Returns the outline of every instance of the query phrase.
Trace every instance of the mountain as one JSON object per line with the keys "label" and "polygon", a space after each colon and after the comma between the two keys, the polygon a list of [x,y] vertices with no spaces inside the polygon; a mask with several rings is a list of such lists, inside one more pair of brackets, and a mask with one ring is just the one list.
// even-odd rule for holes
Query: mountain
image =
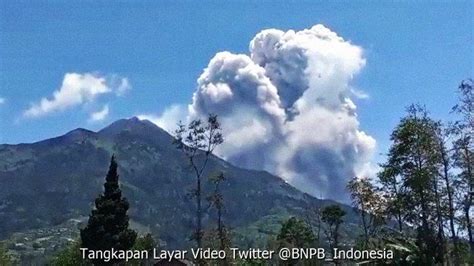
{"label": "mountain", "polygon": [[[87,217],[93,205],[93,201],[101,191],[111,155],[115,154],[119,164],[120,179],[124,196],[128,198],[131,207],[129,213],[133,222],[145,231],[150,231],[169,247],[185,247],[190,244],[189,239],[193,227],[194,203],[189,195],[195,181],[186,158],[172,143],[173,137],[165,131],[149,121],[132,118],[119,120],[97,132],[84,129],[76,129],[62,136],[30,144],[0,145],[0,239],[10,237],[12,233],[41,228],[52,228],[79,217]],[[209,163],[208,174],[222,170],[227,178],[222,187],[225,203],[225,220],[234,230],[239,243],[250,245],[258,237],[265,242],[267,233],[274,233],[282,219],[292,215],[307,217],[310,206],[320,206],[333,202],[320,200],[303,193],[288,184],[280,178],[263,171],[246,170],[235,166],[213,155]],[[203,219],[207,227],[213,226],[213,215],[211,210]],[[356,219],[350,208],[345,205],[349,223],[357,223]],[[204,194],[209,193],[210,189],[208,182],[204,182]]]}

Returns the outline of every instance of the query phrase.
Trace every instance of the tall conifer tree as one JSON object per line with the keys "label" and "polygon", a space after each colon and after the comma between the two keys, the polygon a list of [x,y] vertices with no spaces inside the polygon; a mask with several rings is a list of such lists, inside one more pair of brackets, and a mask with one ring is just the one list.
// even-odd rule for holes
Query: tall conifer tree
{"label": "tall conifer tree", "polygon": [[[117,172],[118,166],[114,156],[112,156],[109,169],[104,186],[104,193],[99,196],[95,201],[95,209],[92,210],[87,227],[81,230],[81,235],[82,247],[91,250],[111,250],[112,248],[116,250],[126,250],[131,248],[134,244],[137,235],[135,231],[129,229],[129,219],[127,213],[129,206],[128,200],[122,197],[122,193],[119,184],[119,176]],[[103,264],[102,261],[94,261],[94,264]]]}

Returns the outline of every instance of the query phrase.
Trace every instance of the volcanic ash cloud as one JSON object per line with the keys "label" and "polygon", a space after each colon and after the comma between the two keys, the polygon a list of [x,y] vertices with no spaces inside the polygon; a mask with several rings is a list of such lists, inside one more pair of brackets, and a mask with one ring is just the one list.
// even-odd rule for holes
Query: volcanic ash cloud
{"label": "volcanic ash cloud", "polygon": [[197,81],[198,85],[186,114],[187,118],[204,117],[209,113],[218,114],[222,123],[226,140],[224,144],[216,151],[218,155],[241,167],[266,170],[282,177],[298,188],[315,196],[345,201],[348,199],[345,190],[347,180],[356,175],[368,175],[372,170],[371,158],[376,144],[374,139],[359,129],[359,123],[356,113],[356,106],[350,97],[357,97],[351,92],[350,81],[360,72],[366,62],[361,48],[340,37],[334,32],[322,25],[317,25],[301,31],[285,31],[274,29],[263,30],[254,37],[249,46],[250,54],[235,54],[228,52],[217,53],[211,60]]}

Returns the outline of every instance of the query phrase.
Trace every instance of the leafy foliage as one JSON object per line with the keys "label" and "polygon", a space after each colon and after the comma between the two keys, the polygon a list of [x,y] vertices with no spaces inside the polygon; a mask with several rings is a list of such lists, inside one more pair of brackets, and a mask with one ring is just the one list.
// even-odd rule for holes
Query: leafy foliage
{"label": "leafy foliage", "polygon": [[3,265],[8,266],[13,265],[13,262],[11,256],[10,256],[5,248],[1,242],[0,244],[0,265]]}
{"label": "leafy foliage", "polygon": [[[473,175],[474,163],[473,143],[474,125],[473,119],[474,103],[473,81],[470,79],[462,82],[459,88],[459,103],[453,107],[453,112],[458,115],[458,120],[445,126],[442,122],[433,120],[426,109],[419,105],[412,105],[408,107],[406,116],[402,118],[391,135],[392,144],[385,163],[381,164],[377,182],[354,178],[348,185],[353,201],[353,206],[360,210],[363,225],[365,232],[365,244],[370,246],[387,247],[396,251],[397,256],[392,263],[403,264],[408,262],[422,265],[443,264],[451,264],[458,265],[472,262],[474,251],[472,207],[474,179]],[[368,223],[365,218],[372,217],[371,212],[377,205],[381,205],[377,216],[386,216],[385,222],[382,226],[379,234],[369,237],[366,228]],[[397,232],[391,231],[392,220],[396,221]],[[377,195],[381,195],[387,200],[382,200]],[[444,231],[449,228],[449,234]]]}
{"label": "leafy foliage", "polygon": [[[202,225],[203,212],[202,205],[202,177],[207,166],[211,155],[214,150],[218,145],[222,144],[224,140],[221,132],[222,130],[217,115],[209,114],[207,121],[207,123],[205,123],[200,119],[193,120],[186,126],[180,122],[178,128],[175,132],[175,138],[173,141],[177,149],[181,150],[188,158],[190,165],[194,172],[196,180],[196,186],[194,192],[191,194],[195,197],[196,203],[196,228],[192,237],[196,242],[198,248],[202,247],[203,230]],[[198,156],[204,152],[204,158],[199,160]]]}
{"label": "leafy foliage", "polygon": [[137,237],[133,247],[132,249],[135,250],[145,250],[151,252],[152,252],[154,248],[157,248],[157,244],[154,239],[152,235],[149,233],[145,234],[145,235]]}
{"label": "leafy foliage", "polygon": [[313,246],[316,239],[311,229],[304,221],[299,219],[295,217],[292,217],[282,224],[282,227],[277,237],[277,241],[279,242],[280,247],[296,247],[300,248],[309,247]]}
{"label": "leafy foliage", "polygon": [[216,239],[219,244],[218,247],[220,250],[224,250],[228,249],[231,245],[231,240],[230,236],[229,229],[225,224],[223,219],[224,205],[224,198],[221,192],[220,187],[221,184],[225,179],[223,172],[218,173],[218,174],[210,176],[209,181],[214,185],[214,189],[212,193],[207,197],[210,207],[214,207],[216,211],[216,224],[217,226],[215,230]]}
{"label": "leafy foliage", "polygon": [[80,241],[75,241],[61,251],[52,259],[51,264],[55,266],[87,266],[92,264],[82,258],[81,252],[80,250],[81,246]]}
{"label": "leafy foliage", "polygon": [[454,106],[452,110],[460,116],[458,120],[454,122],[451,128],[452,132],[455,137],[453,145],[454,149],[454,164],[459,170],[457,183],[464,192],[459,201],[462,206],[463,216],[461,226],[466,229],[469,240],[471,252],[474,254],[474,232],[473,223],[471,215],[471,210],[474,199],[474,88],[474,82],[471,78],[462,82],[458,88],[458,104]]}
{"label": "leafy foliage", "polygon": [[347,213],[338,205],[331,205],[324,208],[321,213],[321,220],[327,224],[326,233],[330,248],[337,248],[339,244],[339,232],[340,226],[343,222],[343,218]]}
{"label": "leafy foliage", "polygon": [[359,178],[355,177],[348,183],[347,187],[351,195],[353,202],[353,206],[355,206],[359,213],[363,229],[365,246],[368,246],[369,239],[376,235],[381,227],[385,222],[385,215],[386,207],[385,200],[368,178]]}
{"label": "leafy foliage", "polygon": [[[398,222],[408,222],[414,224],[418,233],[418,241],[419,247],[425,255],[424,262],[430,264],[444,243],[442,239],[437,239],[434,228],[438,222],[436,219],[439,206],[435,203],[439,200],[437,187],[438,181],[438,170],[439,154],[437,149],[436,124],[428,115],[427,111],[422,107],[413,105],[408,108],[407,116],[403,118],[392,134],[391,139],[393,143],[388,154],[388,160],[386,164],[382,165],[383,171],[380,176],[382,181],[399,179],[400,189],[396,195],[388,195],[395,198],[394,204],[403,204],[396,210],[404,213],[404,219]],[[402,215],[395,212],[394,215]]]}

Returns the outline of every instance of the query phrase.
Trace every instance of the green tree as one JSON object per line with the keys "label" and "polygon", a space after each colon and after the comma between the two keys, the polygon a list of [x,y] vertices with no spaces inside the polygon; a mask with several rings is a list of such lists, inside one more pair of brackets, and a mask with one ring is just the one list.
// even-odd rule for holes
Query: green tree
{"label": "green tree", "polygon": [[292,217],[282,224],[282,227],[277,237],[277,240],[281,248],[282,247],[293,247],[302,248],[309,247],[313,245],[316,239],[310,227],[302,220],[296,218],[296,217]]}
{"label": "green tree", "polygon": [[3,265],[8,266],[13,265],[13,262],[11,257],[8,253],[6,248],[4,247],[2,243],[0,243],[0,265]]}
{"label": "green tree", "polygon": [[380,226],[384,224],[384,214],[386,206],[384,198],[379,194],[369,178],[361,178],[355,177],[350,180],[347,186],[352,199],[353,205],[357,210],[361,219],[364,237],[364,247],[367,248],[369,243],[370,238],[376,235]]}
{"label": "green tree", "polygon": [[75,241],[67,246],[61,251],[52,259],[51,264],[54,266],[83,266],[92,265],[82,258],[81,250],[80,252],[81,245],[79,241]]}
{"label": "green tree", "polygon": [[402,233],[404,229],[404,225],[406,221],[409,211],[406,207],[407,197],[407,193],[400,176],[400,170],[394,163],[390,161],[380,165],[382,169],[377,175],[379,182],[381,186],[381,192],[383,196],[387,201],[387,207],[385,211],[388,218],[392,218],[396,220],[398,232]]}
{"label": "green tree", "polygon": [[[444,235],[442,219],[440,215],[439,177],[438,167],[440,160],[438,145],[438,140],[436,136],[436,122],[431,119],[424,108],[416,105],[411,105],[407,110],[407,114],[396,127],[391,136],[392,145],[389,151],[387,162],[382,165],[382,172],[379,176],[382,181],[398,179],[398,191],[402,197],[396,200],[397,211],[403,210],[407,222],[414,224],[417,232],[419,248],[424,255],[422,262],[426,264],[432,264],[435,257],[439,263],[443,260]],[[399,220],[400,232],[403,221]]]}
{"label": "green tree", "polygon": [[340,231],[339,233],[340,226],[343,222],[343,218],[347,213],[338,205],[329,205],[322,210],[321,215],[322,220],[327,226],[326,230],[325,230],[329,245],[331,249],[339,247],[339,237]]}
{"label": "green tree", "polygon": [[216,222],[217,226],[216,231],[219,244],[219,250],[225,250],[230,247],[230,239],[228,229],[224,223],[223,218],[224,205],[224,201],[223,196],[220,189],[220,185],[225,179],[224,173],[220,172],[219,174],[210,176],[209,181],[214,185],[214,189],[211,195],[208,196],[207,199],[209,202],[211,207],[214,207],[216,210]]}
{"label": "green tree", "polygon": [[322,207],[318,205],[319,206],[309,206],[307,207],[307,211],[305,213],[305,219],[307,223],[310,227],[315,235],[316,240],[316,244],[319,246],[321,243],[321,237],[322,225],[323,223],[321,219],[321,215]]}
{"label": "green tree", "polygon": [[184,153],[188,159],[196,179],[196,186],[194,192],[191,194],[195,197],[196,203],[196,228],[192,238],[195,240],[198,248],[202,247],[203,230],[202,225],[203,212],[202,205],[202,178],[206,169],[209,159],[212,153],[217,146],[223,143],[222,129],[218,120],[217,115],[210,114],[207,119],[207,122],[204,122],[200,119],[192,120],[187,126],[179,122],[177,130],[175,130],[175,138],[174,143],[178,149]]}
{"label": "green tree", "polygon": [[128,265],[135,266],[135,265],[140,266],[154,265],[152,255],[155,248],[158,248],[156,243],[153,237],[150,233],[145,234],[145,235],[137,237],[137,238],[133,247],[131,248],[134,250],[141,250],[139,251],[147,250],[150,255],[151,256],[147,259],[136,260],[129,262],[128,261]]}
{"label": "green tree", "polygon": [[145,235],[137,237],[137,238],[133,247],[133,250],[145,250],[151,252],[157,247],[157,243],[155,241],[153,237],[150,233],[145,234]]}
{"label": "green tree", "polygon": [[[128,250],[133,246],[137,235],[135,231],[129,229],[129,219],[127,213],[129,206],[128,201],[122,195],[119,185],[119,176],[117,172],[118,166],[114,156],[112,156],[109,169],[104,186],[104,193],[99,196],[95,201],[95,209],[93,209],[89,218],[87,226],[80,231],[82,247],[91,250],[111,250],[112,248],[116,250]],[[96,260],[93,264],[105,264],[102,260]]]}
{"label": "green tree", "polygon": [[452,165],[452,153],[448,147],[448,140],[450,136],[450,130],[445,127],[442,123],[438,123],[436,128],[437,146],[438,151],[440,158],[439,174],[444,182],[445,195],[446,199],[445,200],[444,205],[447,205],[447,210],[445,215],[449,223],[449,228],[452,240],[454,244],[455,253],[455,257],[457,257],[457,245],[458,243],[456,227],[456,218],[455,211],[456,213],[455,198],[455,191],[454,187],[455,183],[454,175],[451,173]]}
{"label": "green tree", "polygon": [[453,144],[454,148],[454,165],[459,169],[458,180],[458,187],[464,191],[460,201],[464,215],[463,216],[461,225],[466,228],[470,245],[471,253],[474,254],[474,237],[472,217],[470,212],[473,203],[474,193],[474,116],[474,90],[473,92],[474,82],[471,78],[462,82],[458,89],[458,93],[459,97],[458,104],[453,107],[452,111],[459,115],[459,119],[452,125],[452,132],[456,139]]}
{"label": "green tree", "polygon": [[[284,222],[276,239],[276,246],[277,250],[284,247],[287,248],[306,248],[314,246],[316,242],[316,239],[311,228],[307,223],[302,220],[295,217],[291,217],[291,218]],[[305,261],[289,260],[287,261],[272,261],[272,265],[276,264],[281,265],[314,265],[310,263],[314,261]],[[257,265],[266,265],[269,263],[261,262]]]}

